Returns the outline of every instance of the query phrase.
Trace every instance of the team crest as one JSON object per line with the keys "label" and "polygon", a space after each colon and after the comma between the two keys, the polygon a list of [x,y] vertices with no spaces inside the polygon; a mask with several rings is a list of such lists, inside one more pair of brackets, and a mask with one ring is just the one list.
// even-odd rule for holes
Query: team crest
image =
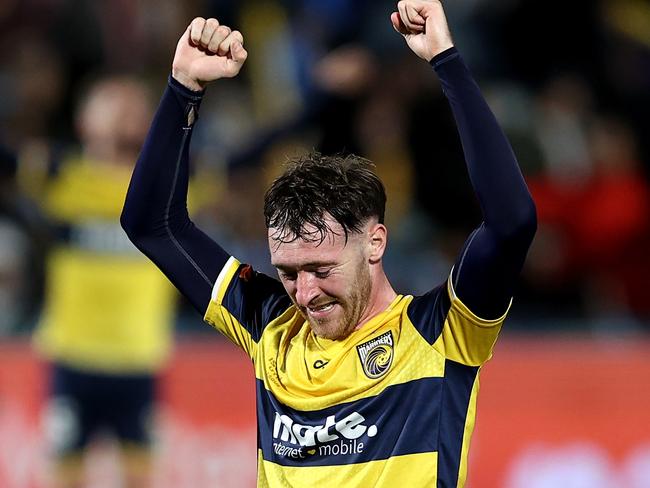
{"label": "team crest", "polygon": [[392,363],[393,355],[393,339],[391,330],[383,334],[357,346],[358,353],[365,375],[372,379],[377,379],[384,375],[389,369]]}

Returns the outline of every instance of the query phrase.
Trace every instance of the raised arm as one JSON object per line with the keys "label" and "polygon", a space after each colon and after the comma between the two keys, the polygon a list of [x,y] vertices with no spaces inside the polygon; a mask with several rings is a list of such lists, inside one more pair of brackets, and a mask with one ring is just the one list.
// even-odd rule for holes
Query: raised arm
{"label": "raised arm", "polygon": [[195,18],[178,41],[168,86],[163,96],[133,174],[121,218],[122,226],[134,244],[156,264],[202,315],[206,311],[215,280],[229,258],[228,254],[217,244],[196,228],[189,218],[187,204],[189,144],[204,90],[208,82],[237,75],[247,56],[240,33],[218,23],[215,19]]}
{"label": "raised arm", "polygon": [[410,48],[420,57],[431,63],[438,75],[456,121],[472,185],[478,197],[484,220],[468,238],[457,259],[452,277],[454,292],[475,314],[484,319],[498,318],[506,311],[527,252],[536,229],[536,215],[534,203],[529,193],[510,145],[453,43],[441,3],[437,0],[406,0],[398,3],[398,12],[393,13],[391,18],[394,28],[403,35]]}

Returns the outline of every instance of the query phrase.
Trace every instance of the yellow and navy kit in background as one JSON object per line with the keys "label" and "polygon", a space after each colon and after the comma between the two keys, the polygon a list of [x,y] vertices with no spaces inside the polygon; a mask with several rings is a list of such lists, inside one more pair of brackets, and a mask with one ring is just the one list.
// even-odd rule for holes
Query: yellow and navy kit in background
{"label": "yellow and navy kit in background", "polygon": [[170,350],[175,294],[164,275],[133,246],[120,226],[119,217],[133,168],[76,159],[64,162],[58,173],[46,187],[41,199],[44,209],[56,225],[57,239],[48,258],[44,310],[35,338],[37,349],[48,359],[74,368],[128,374],[153,372],[160,368]]}
{"label": "yellow and navy kit in background", "polygon": [[231,257],[217,279],[204,319],[245,351],[254,363],[256,380],[258,435],[258,486],[307,486],[330,487],[355,486],[389,487],[400,486],[462,486],[466,475],[467,453],[475,419],[479,369],[490,357],[504,317],[490,321],[477,318],[455,295],[450,281],[422,296],[397,296],[390,306],[344,340],[334,341],[316,337],[305,319],[293,305],[279,282],[257,272]]}

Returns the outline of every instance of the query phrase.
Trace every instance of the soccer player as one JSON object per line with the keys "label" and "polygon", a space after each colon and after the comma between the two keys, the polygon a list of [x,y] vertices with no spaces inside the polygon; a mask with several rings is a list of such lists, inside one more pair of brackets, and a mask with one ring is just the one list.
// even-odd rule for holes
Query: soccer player
{"label": "soccer player", "polygon": [[[66,155],[38,193],[42,205],[54,228],[56,239],[48,256],[44,310],[35,335],[35,347],[49,363],[49,389],[44,421],[46,442],[54,469],[47,477],[52,487],[84,487],[84,459],[102,433],[112,434],[118,448],[124,487],[145,488],[151,484],[151,429],[156,403],[156,382],[171,349],[174,308],[174,291],[165,278],[128,240],[120,227],[119,218],[135,159],[146,134],[146,126],[153,112],[147,89],[141,82],[127,77],[113,76],[95,81],[83,97],[75,117],[81,144],[79,151]],[[36,169],[30,168],[27,173],[37,182]]]}
{"label": "soccer player", "polygon": [[123,226],[135,244],[157,264],[211,324],[251,356],[256,376],[259,486],[381,487],[463,486],[466,475],[467,452],[475,418],[479,368],[488,360],[511,301],[515,284],[536,228],[535,208],[510,147],[452,41],[441,3],[435,0],[408,0],[400,2],[390,21],[414,53],[433,65],[456,118],[471,179],[481,205],[484,219],[467,240],[446,282],[419,296],[396,294],[383,270],[381,260],[387,244],[387,230],[383,223],[385,196],[383,186],[366,161],[355,156],[331,157],[312,154],[292,162],[266,193],[264,209],[272,264],[278,269],[279,281],[256,272],[222,249],[193,225],[186,211],[189,143],[207,82],[237,75],[247,57],[241,34],[211,19],[195,18],[179,40],[169,82],[132,178],[122,217]]}

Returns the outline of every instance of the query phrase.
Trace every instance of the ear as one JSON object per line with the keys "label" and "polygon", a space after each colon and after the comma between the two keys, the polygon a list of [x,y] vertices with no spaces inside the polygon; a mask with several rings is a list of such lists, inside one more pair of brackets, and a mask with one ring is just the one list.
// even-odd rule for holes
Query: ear
{"label": "ear", "polygon": [[372,265],[378,262],[382,259],[387,243],[387,228],[382,223],[374,223],[370,226],[368,235],[369,237],[369,261]]}

